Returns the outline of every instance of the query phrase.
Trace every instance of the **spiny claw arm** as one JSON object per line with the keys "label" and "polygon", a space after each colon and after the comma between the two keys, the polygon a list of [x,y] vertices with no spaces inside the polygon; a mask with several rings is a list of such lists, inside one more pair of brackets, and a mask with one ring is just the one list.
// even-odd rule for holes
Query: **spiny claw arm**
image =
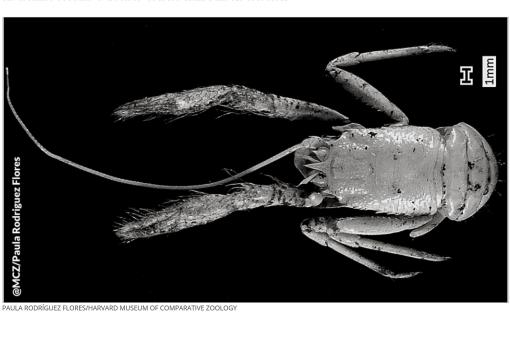
{"label": "spiny claw arm", "polygon": [[271,185],[260,185],[248,183],[239,184],[233,191],[227,194],[198,194],[175,202],[159,211],[134,213],[136,219],[121,223],[119,227],[115,232],[120,239],[128,242],[140,238],[145,238],[163,234],[175,232],[195,226],[204,225],[224,217],[234,212],[254,209],[259,207],[282,206],[305,207],[314,205],[313,198],[309,198],[307,193],[300,189],[279,182]]}
{"label": "spiny claw arm", "polygon": [[279,118],[291,120],[306,119],[317,119],[327,121],[348,122],[348,118],[336,111],[321,105],[296,99],[279,96],[272,94],[267,94],[257,90],[237,85],[229,86],[217,85],[215,86],[203,87],[136,100],[125,104],[119,107],[114,111],[114,115],[120,120],[138,117],[149,119],[160,117],[168,118],[175,120],[186,116],[198,114],[214,107],[223,108],[229,111],[237,113],[250,114],[272,118]]}

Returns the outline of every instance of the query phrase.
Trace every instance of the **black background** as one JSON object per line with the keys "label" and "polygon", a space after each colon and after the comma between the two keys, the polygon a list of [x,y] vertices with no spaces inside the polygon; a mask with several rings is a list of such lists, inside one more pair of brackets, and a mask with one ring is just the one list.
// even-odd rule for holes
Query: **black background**
{"label": "black background", "polygon": [[[422,276],[401,281],[384,278],[301,235],[300,220],[321,212],[286,208],[274,208],[238,213],[212,224],[168,235],[121,245],[111,230],[129,208],[153,208],[178,194],[117,184],[70,168],[43,155],[21,130],[5,106],[5,224],[9,232],[12,197],[10,182],[14,156],[22,157],[22,296],[14,299],[10,290],[10,233],[6,233],[5,301],[88,302],[125,301],[215,301],[258,302],[277,301],[507,301],[506,173],[506,19],[84,19],[4,19],[5,65],[10,69],[12,100],[22,118],[41,143],[53,152],[90,167],[122,177],[164,184],[195,184],[225,177],[224,167],[240,171],[312,135],[334,134],[327,126],[311,122],[292,123],[252,117],[228,116],[218,119],[219,111],[168,124],[165,120],[114,122],[111,112],[120,104],[143,97],[214,84],[240,84],[267,92],[319,103],[336,109],[365,126],[376,127],[389,122],[383,115],[370,111],[349,97],[323,71],[328,61],[344,53],[439,43],[457,48],[457,55],[428,56],[372,63],[351,69],[380,89],[410,117],[411,124],[436,127],[466,121],[488,139],[500,162],[500,181],[490,201],[475,216],[463,222],[446,221],[433,232],[415,241],[402,234],[392,237],[392,241],[454,257],[446,263],[428,263],[366,252],[394,269],[423,269]],[[481,56],[497,55],[497,88],[481,88]],[[262,170],[292,184],[301,181],[290,157]],[[459,87],[460,65],[474,65],[474,87]],[[269,179],[259,174],[245,178],[251,182],[268,183]],[[338,214],[349,215],[353,211],[343,210]]]}

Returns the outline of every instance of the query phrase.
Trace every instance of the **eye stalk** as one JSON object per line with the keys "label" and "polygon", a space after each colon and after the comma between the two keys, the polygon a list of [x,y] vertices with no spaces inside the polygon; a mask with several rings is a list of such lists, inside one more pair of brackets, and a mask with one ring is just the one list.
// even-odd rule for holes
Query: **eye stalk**
{"label": "eye stalk", "polygon": [[443,171],[444,190],[443,194],[444,204],[448,218],[452,220],[461,221],[471,216],[485,204],[494,190],[498,176],[498,167],[496,159],[491,148],[485,139],[472,127],[465,123],[460,123],[452,127],[439,128],[437,129],[443,136],[445,143],[445,153]]}

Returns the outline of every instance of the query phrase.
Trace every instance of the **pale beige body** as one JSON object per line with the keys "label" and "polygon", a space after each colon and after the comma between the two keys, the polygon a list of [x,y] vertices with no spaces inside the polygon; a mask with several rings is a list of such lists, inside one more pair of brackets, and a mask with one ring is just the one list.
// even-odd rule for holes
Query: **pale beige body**
{"label": "pale beige body", "polygon": [[444,142],[438,131],[434,129],[426,127],[403,126],[377,129],[354,129],[345,131],[340,138],[333,142],[331,146],[329,156],[324,162],[325,168],[327,172],[328,186],[327,192],[337,197],[341,204],[354,209],[371,210],[383,213],[412,216],[421,215],[434,215],[441,206],[443,179],[441,169],[443,164]]}

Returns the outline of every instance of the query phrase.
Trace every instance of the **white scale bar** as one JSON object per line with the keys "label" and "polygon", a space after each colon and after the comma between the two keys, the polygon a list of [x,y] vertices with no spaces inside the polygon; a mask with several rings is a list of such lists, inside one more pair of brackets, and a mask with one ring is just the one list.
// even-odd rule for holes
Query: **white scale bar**
{"label": "white scale bar", "polygon": [[496,56],[483,56],[482,59],[482,87],[496,87]]}

